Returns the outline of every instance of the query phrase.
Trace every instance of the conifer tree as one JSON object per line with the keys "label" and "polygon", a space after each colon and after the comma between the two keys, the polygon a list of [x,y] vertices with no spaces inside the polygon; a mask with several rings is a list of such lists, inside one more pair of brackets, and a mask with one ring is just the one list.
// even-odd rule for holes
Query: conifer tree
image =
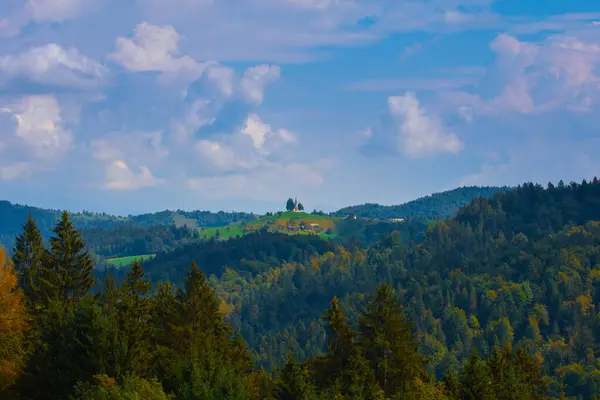
{"label": "conifer tree", "polygon": [[314,388],[311,383],[309,373],[307,368],[299,364],[290,353],[287,361],[280,374],[277,384],[276,396],[274,397],[278,400],[316,400],[317,398]]}
{"label": "conifer tree", "polygon": [[122,299],[119,305],[119,317],[121,349],[121,363],[120,374],[142,374],[148,366],[149,354],[148,341],[151,330],[151,306],[150,299],[146,297],[152,287],[148,280],[144,277],[145,273],[139,261],[135,260],[132,264],[122,287]]}
{"label": "conifer tree", "polygon": [[45,251],[41,234],[31,213],[23,226],[23,233],[17,236],[16,241],[13,258],[14,268],[18,275],[19,285],[22,289],[31,311],[40,306],[39,289],[39,275],[42,268],[42,264]]}
{"label": "conifer tree", "polygon": [[396,300],[393,290],[384,283],[377,289],[373,298],[360,313],[359,322],[359,342],[365,357],[370,362],[377,381],[386,395],[400,392],[417,378],[424,376],[424,359],[418,352],[418,343],[415,339],[412,324],[405,319],[403,307]]}
{"label": "conifer tree", "polygon": [[179,338],[179,344],[186,347],[190,354],[197,354],[198,351],[206,347],[209,343],[216,347],[212,350],[220,350],[218,345],[222,343],[218,338],[222,323],[222,319],[219,310],[219,304],[212,290],[207,281],[206,276],[198,267],[196,263],[192,261],[187,273],[184,283],[184,291],[179,293],[181,308],[179,332],[181,336]]}
{"label": "conifer tree", "polygon": [[342,385],[341,391],[345,391],[348,387],[351,378],[347,369],[355,344],[356,334],[349,325],[343,311],[339,306],[339,301],[335,296],[331,303],[331,308],[327,309],[325,315],[321,318],[327,323],[328,333],[327,341],[328,349],[328,354],[323,358],[319,358],[313,363],[313,367],[316,371],[316,378],[319,385],[331,385],[338,381],[338,385]]}
{"label": "conifer tree", "polygon": [[476,350],[473,350],[471,357],[467,361],[460,377],[461,391],[461,398],[467,400],[491,400],[496,398],[495,393],[493,389],[492,382],[488,366],[479,357]]}
{"label": "conifer tree", "polygon": [[80,233],[75,229],[67,211],[64,211],[60,220],[53,229],[55,236],[50,239],[50,248],[46,254],[43,271],[41,273],[41,290],[46,297],[57,299],[65,303],[73,303],[85,296],[93,286],[95,281],[92,271],[93,267],[93,260],[90,254],[85,248],[85,244]]}

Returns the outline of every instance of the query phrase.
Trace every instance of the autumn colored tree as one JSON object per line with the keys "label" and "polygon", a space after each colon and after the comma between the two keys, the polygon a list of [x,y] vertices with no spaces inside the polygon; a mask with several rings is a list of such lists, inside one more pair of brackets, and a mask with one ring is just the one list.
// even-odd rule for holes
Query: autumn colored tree
{"label": "autumn colored tree", "polygon": [[27,327],[27,318],[22,291],[17,287],[17,276],[11,262],[6,253],[3,247],[0,247],[0,398],[7,391],[10,386],[14,384],[21,370],[23,359],[23,341],[24,333]]}

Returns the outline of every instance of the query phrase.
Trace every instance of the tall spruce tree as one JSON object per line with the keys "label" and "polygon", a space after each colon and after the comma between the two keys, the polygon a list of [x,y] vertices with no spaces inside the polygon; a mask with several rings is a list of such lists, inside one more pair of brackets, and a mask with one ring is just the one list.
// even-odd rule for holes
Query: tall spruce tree
{"label": "tall spruce tree", "polygon": [[180,338],[180,345],[186,346],[190,354],[196,354],[208,345],[214,350],[218,351],[222,341],[219,337],[221,332],[222,318],[219,312],[219,304],[214,294],[212,289],[209,285],[205,274],[198,267],[196,263],[192,261],[187,273],[184,283],[184,290],[179,292],[180,307],[180,324],[179,328]]}
{"label": "tall spruce tree", "polygon": [[16,243],[12,257],[15,271],[18,275],[19,285],[22,289],[31,312],[40,307],[39,288],[39,277],[43,264],[43,259],[45,250],[41,233],[31,213],[23,226],[23,233],[16,237]]}
{"label": "tall spruce tree", "polygon": [[337,384],[342,386],[344,391],[349,387],[351,378],[348,369],[349,361],[354,352],[356,333],[351,328],[339,304],[337,297],[334,297],[331,303],[331,308],[328,309],[322,319],[326,322],[328,330],[328,340],[327,338],[328,352],[324,358],[319,358],[315,364],[316,373],[317,380],[329,385]]}
{"label": "tall spruce tree", "polygon": [[413,325],[405,319],[403,307],[399,304],[392,289],[384,283],[376,291],[375,295],[360,313],[359,322],[359,342],[365,357],[371,363],[376,379],[386,395],[398,393],[410,385],[417,378],[425,376],[423,358],[418,352],[418,343],[413,333]]}
{"label": "tall spruce tree", "polygon": [[50,240],[50,249],[46,252],[40,285],[42,290],[47,297],[59,300],[65,303],[74,303],[86,295],[94,285],[95,281],[93,274],[93,258],[85,248],[85,244],[80,233],[75,229],[67,211],[64,211],[60,220],[53,229],[54,235]]}
{"label": "tall spruce tree", "polygon": [[153,287],[145,277],[145,273],[139,261],[135,260],[132,264],[123,284],[121,302],[118,304],[121,348],[120,349],[120,366],[117,377],[133,374],[140,375],[147,371],[150,357],[149,350],[149,340],[151,333],[151,299],[146,297]]}

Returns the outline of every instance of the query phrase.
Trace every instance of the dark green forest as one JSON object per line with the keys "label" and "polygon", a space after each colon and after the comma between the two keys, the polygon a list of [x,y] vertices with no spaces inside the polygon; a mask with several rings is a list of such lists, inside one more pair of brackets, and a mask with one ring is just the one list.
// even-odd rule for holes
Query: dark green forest
{"label": "dark green forest", "polygon": [[497,193],[508,191],[510,187],[487,187],[472,186],[468,187],[463,187],[443,192],[431,194],[431,195],[416,199],[400,205],[385,206],[380,204],[370,203],[342,208],[331,215],[340,217],[344,217],[349,214],[353,214],[359,217],[364,217],[378,219],[405,218],[409,217],[416,218],[422,217],[430,219],[451,217],[462,207],[470,203],[473,198],[478,197],[490,197]]}
{"label": "dark green forest", "polygon": [[0,398],[21,399],[543,399],[547,398],[592,399],[600,396],[600,311],[596,307],[600,299],[600,182],[594,181],[543,186],[530,184],[472,199],[451,218],[431,224],[409,224],[394,233],[382,233],[370,247],[357,240],[327,241],[315,236],[290,236],[262,231],[226,241],[192,242],[166,249],[152,260],[123,269],[94,269],[93,257],[68,213],[63,213],[45,244],[34,216],[22,226],[14,249],[0,257]]}

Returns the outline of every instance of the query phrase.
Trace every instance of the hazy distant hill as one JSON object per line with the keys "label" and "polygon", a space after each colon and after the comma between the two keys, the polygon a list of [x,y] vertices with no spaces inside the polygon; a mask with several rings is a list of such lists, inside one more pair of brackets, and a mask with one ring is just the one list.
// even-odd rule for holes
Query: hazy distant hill
{"label": "hazy distant hill", "polygon": [[470,203],[473,198],[478,197],[489,197],[499,192],[504,192],[510,190],[510,187],[483,187],[473,186],[471,187],[463,187],[419,198],[400,205],[396,205],[388,206],[371,203],[343,208],[331,214],[334,216],[343,217],[352,213],[359,217],[364,217],[380,219],[401,218],[411,217],[436,218],[440,217],[444,218],[453,216],[459,208]]}
{"label": "hazy distant hill", "polygon": [[[154,213],[123,217],[100,213],[82,212],[70,214],[77,228],[84,231],[88,229],[111,228],[126,224],[146,228],[158,226],[167,226],[174,225],[178,227],[186,226],[190,228],[203,227],[219,227],[243,220],[251,221],[257,218],[254,214],[235,212],[184,211],[178,210],[174,211],[167,210]],[[33,215],[44,237],[48,238],[54,225],[59,217],[61,211],[14,204],[7,201],[0,201],[0,243],[10,249],[14,244],[15,236],[21,232],[23,224],[31,212]]]}

